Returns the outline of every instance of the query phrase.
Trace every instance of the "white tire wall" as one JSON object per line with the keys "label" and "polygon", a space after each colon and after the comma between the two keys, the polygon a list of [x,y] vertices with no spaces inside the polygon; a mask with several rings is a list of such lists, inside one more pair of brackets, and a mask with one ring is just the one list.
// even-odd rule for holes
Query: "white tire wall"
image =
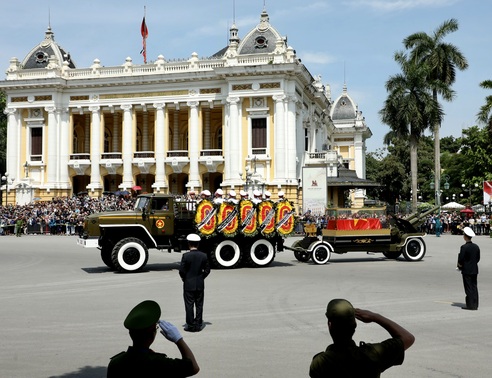
{"label": "white tire wall", "polygon": [[326,264],[329,260],[331,256],[331,250],[328,245],[324,244],[318,244],[313,248],[311,256],[312,259],[316,264],[321,265]]}
{"label": "white tire wall", "polygon": [[266,266],[270,264],[274,260],[275,256],[275,249],[271,242],[265,239],[259,239],[254,242],[251,246],[249,252],[249,259],[253,265],[258,266]]}
{"label": "white tire wall", "polygon": [[426,253],[426,245],[422,238],[415,237],[413,238],[409,238],[403,248],[403,252],[404,258],[408,261],[417,261],[422,260]]}
{"label": "white tire wall", "polygon": [[116,269],[121,272],[135,272],[141,270],[146,264],[148,260],[148,249],[142,241],[136,238],[125,238],[116,244],[112,252],[112,260]]}
{"label": "white tire wall", "polygon": [[212,252],[213,255],[212,258],[214,262],[218,267],[225,268],[233,268],[238,266],[241,262],[242,256],[240,248],[238,244],[232,240],[224,240],[218,244]]}

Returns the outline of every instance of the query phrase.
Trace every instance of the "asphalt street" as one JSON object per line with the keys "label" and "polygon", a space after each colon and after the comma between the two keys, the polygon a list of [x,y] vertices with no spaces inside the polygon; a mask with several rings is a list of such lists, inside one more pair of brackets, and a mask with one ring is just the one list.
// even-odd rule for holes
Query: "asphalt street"
{"label": "asphalt street", "polygon": [[[490,357],[492,350],[492,267],[492,239],[487,236],[474,237],[482,252],[479,277],[480,307],[478,311],[463,311],[464,295],[460,273],[456,271],[456,259],[463,237],[444,234],[441,238],[426,235],[427,253],[423,261],[388,260],[379,254],[354,253],[342,255],[333,255],[329,263],[323,266],[298,262],[290,251],[278,253],[274,262],[267,268],[243,268],[232,270],[213,270],[206,282],[204,318],[207,327],[200,333],[182,333],[194,353],[202,370],[196,377],[307,377],[312,355],[325,349],[331,341],[326,325],[325,308],[330,299],[340,297],[348,299],[357,307],[379,312],[401,324],[416,336],[416,342],[407,352],[404,365],[387,370],[383,377],[492,377]],[[109,358],[125,349],[131,342],[122,322],[129,310],[143,299],[154,299],[161,305],[164,319],[182,328],[184,321],[182,286],[178,273],[180,254],[152,251],[145,271],[134,274],[119,274],[111,271],[101,262],[98,249],[84,249],[76,245],[76,236],[0,236],[0,324],[1,330],[0,377],[105,377]],[[377,342],[387,338],[387,333],[376,324],[358,324],[355,341]],[[173,357],[179,357],[178,349],[159,334],[152,348]]]}

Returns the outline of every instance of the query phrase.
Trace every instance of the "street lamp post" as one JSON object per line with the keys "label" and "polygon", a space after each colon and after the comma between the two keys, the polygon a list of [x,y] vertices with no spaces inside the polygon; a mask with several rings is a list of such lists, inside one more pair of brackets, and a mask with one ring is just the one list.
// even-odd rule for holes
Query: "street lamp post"
{"label": "street lamp post", "polygon": [[[432,173],[430,177],[431,182],[430,182],[429,186],[431,190],[435,190],[435,205],[440,207],[441,205],[441,196],[442,192],[440,189],[440,179],[436,178]],[[449,190],[450,184],[449,186],[449,181],[450,177],[447,175],[443,175],[442,178],[444,178],[445,182],[443,186],[445,190]],[[437,182],[437,187],[436,184],[436,180]]]}
{"label": "street lamp post", "polygon": [[468,203],[469,201],[470,207],[472,205],[471,200],[472,189],[477,189],[479,186],[476,182],[474,185],[474,188],[471,186],[467,189],[466,189],[466,185],[464,184],[461,185],[463,190],[469,190],[468,191],[468,195],[469,193],[468,199]]}
{"label": "street lamp post", "polygon": [[5,182],[6,189],[5,190],[5,206],[9,205],[8,204],[8,179],[9,175],[7,172],[1,177],[2,183]]}

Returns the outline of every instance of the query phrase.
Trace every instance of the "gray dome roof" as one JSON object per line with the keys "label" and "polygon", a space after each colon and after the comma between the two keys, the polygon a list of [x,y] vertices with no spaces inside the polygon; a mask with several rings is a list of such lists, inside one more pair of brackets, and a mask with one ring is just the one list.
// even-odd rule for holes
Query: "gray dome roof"
{"label": "gray dome roof", "polygon": [[357,109],[352,99],[348,96],[346,86],[345,86],[342,94],[335,102],[332,109],[331,115],[332,121],[341,120],[352,120],[356,118],[356,113]]}
{"label": "gray dome roof", "polygon": [[272,53],[275,49],[277,40],[279,39],[286,40],[269,24],[269,17],[265,9],[260,16],[260,22],[253,30],[252,29],[240,43],[238,49],[238,55],[265,53]]}
{"label": "gray dome roof", "polygon": [[76,68],[74,63],[71,59],[70,54],[60,47],[54,40],[54,35],[49,26],[45,34],[45,39],[31,50],[24,59],[22,63],[23,69],[30,69],[45,68],[49,65],[49,60],[53,55],[61,68],[63,62],[67,60],[69,68]]}

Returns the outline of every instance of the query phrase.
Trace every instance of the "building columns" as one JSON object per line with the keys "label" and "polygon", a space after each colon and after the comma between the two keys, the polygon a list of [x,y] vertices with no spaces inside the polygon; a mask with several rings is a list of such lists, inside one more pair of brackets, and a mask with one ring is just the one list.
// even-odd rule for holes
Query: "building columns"
{"label": "building columns", "polygon": [[46,164],[47,166],[47,184],[49,188],[54,188],[57,181],[57,168],[58,164],[57,153],[59,147],[57,137],[57,122],[55,113],[57,109],[53,106],[51,106],[44,108],[48,114],[48,128],[47,126],[48,135],[47,154],[46,152],[47,160]]}
{"label": "building columns", "polygon": [[123,143],[122,148],[123,170],[123,175],[122,182],[120,188],[127,190],[133,186],[132,163],[132,150],[133,152],[132,144],[132,105],[128,104],[125,104],[120,107],[123,111],[123,128],[122,139]]}
{"label": "building columns", "polygon": [[199,102],[197,101],[188,101],[187,104],[189,108],[189,131],[188,138],[189,136],[188,145],[190,163],[189,178],[187,186],[191,188],[196,188],[201,186],[200,182],[199,167],[199,153],[200,155],[199,136],[198,109]]}
{"label": "building columns", "polygon": [[152,187],[156,189],[158,193],[162,187],[163,188],[168,186],[166,181],[165,168],[165,152],[167,148],[168,143],[167,142],[168,134],[165,125],[165,103],[156,103],[153,105],[156,110],[155,146],[156,169],[155,174],[155,181]]}
{"label": "building columns", "polygon": [[280,95],[276,95],[272,97],[275,102],[274,123],[274,165],[275,169],[274,176],[275,177],[274,182],[281,185],[285,184],[286,174],[286,138],[285,115],[285,108],[284,101],[286,96],[282,94]]}
{"label": "building columns", "polygon": [[[3,111],[8,116],[7,131],[7,141],[14,141],[7,144],[7,161],[6,172],[12,177],[16,178],[19,159],[18,155],[19,149],[20,137],[19,118],[18,120],[19,112],[14,108],[8,108]],[[29,157],[30,155],[30,151],[27,151]],[[31,135],[26,135],[28,139]]]}
{"label": "building columns", "polygon": [[59,167],[59,181],[62,186],[68,186],[69,182],[68,166],[69,158],[69,146],[72,146],[71,134],[69,131],[70,126],[69,121],[69,108],[64,108],[60,110],[60,146]]}
{"label": "building columns", "polygon": [[101,131],[100,106],[90,106],[89,109],[92,113],[91,120],[91,130],[90,134],[91,140],[90,147],[91,169],[91,174],[90,183],[87,188],[93,191],[101,188],[100,165],[100,159],[101,153],[100,149],[101,141]]}

